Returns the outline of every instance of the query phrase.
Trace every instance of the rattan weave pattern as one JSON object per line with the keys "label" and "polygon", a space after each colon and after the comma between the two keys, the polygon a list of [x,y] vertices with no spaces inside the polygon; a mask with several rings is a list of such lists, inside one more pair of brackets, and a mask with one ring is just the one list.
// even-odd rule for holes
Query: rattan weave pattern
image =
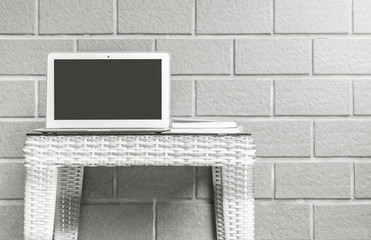
{"label": "rattan weave pattern", "polygon": [[105,166],[109,167],[138,165],[185,166],[212,166],[215,200],[217,236],[219,240],[245,239],[254,240],[254,209],[253,186],[253,168],[255,148],[252,138],[247,135],[198,135],[100,135],[28,136],[24,148],[26,172],[25,215],[25,239],[62,239],[77,239],[80,202],[82,186],[83,166]]}

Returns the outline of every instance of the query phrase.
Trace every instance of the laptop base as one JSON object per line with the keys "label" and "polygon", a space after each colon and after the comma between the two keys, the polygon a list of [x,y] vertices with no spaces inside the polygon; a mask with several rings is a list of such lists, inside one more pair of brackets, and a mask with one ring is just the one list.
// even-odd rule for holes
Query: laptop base
{"label": "laptop base", "polygon": [[128,129],[120,128],[116,129],[112,128],[113,129],[99,128],[90,128],[92,129],[86,128],[42,128],[38,129],[34,129],[33,131],[37,132],[55,134],[62,133],[81,134],[88,133],[86,134],[101,133],[107,133],[111,134],[118,133],[137,133],[144,132],[148,133],[149,132],[153,132],[157,133],[169,131],[168,129]]}

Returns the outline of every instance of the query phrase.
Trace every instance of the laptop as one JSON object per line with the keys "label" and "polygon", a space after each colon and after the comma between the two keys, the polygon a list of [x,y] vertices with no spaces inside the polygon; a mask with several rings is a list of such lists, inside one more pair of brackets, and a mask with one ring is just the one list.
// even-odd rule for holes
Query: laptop
{"label": "laptop", "polygon": [[170,126],[170,77],[169,54],[161,52],[142,52],[140,53],[52,53],[48,55],[47,86],[46,128],[34,130],[39,132],[50,133],[114,132],[161,132],[169,130]]}

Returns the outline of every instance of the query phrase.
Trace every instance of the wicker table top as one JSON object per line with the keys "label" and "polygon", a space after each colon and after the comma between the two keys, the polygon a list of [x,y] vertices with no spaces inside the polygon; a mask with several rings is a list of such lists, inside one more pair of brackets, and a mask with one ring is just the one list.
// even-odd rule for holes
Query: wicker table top
{"label": "wicker table top", "polygon": [[24,149],[26,167],[33,165],[62,166],[70,165],[93,166],[101,165],[106,166],[152,165],[165,164],[201,166],[208,166],[212,165],[216,166],[242,164],[252,164],[252,161],[245,161],[255,154],[255,149],[252,139],[249,134],[225,134],[221,135],[215,134],[164,134],[142,133],[132,134],[128,133],[120,135],[116,134],[106,134],[102,135],[92,134],[70,134],[54,135],[36,133],[27,136]]}
{"label": "wicker table top", "polygon": [[213,166],[213,185],[214,191],[216,231],[218,240],[254,240],[254,183],[253,176],[255,149],[254,141],[249,133],[227,134],[197,134],[161,133],[143,133],[100,134],[96,133],[88,134],[45,134],[34,132],[27,135],[24,149],[26,173],[24,234],[26,240],[50,240],[54,239],[77,240],[78,234],[80,203],[84,167],[150,166]]}

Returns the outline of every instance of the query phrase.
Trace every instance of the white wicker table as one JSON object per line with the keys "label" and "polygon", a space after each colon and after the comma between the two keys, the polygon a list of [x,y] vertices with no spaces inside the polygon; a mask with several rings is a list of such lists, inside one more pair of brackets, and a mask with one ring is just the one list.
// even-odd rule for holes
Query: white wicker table
{"label": "white wicker table", "polygon": [[216,135],[168,134],[87,135],[54,135],[28,134],[24,148],[26,172],[24,234],[26,240],[34,239],[39,240],[64,239],[77,240],[83,175],[85,166],[104,166],[108,167],[141,165],[168,166],[212,166],[216,216],[217,240],[232,240],[236,239],[247,240],[254,240],[254,209],[253,186],[253,167],[255,151],[255,146],[251,137],[247,134]]}

